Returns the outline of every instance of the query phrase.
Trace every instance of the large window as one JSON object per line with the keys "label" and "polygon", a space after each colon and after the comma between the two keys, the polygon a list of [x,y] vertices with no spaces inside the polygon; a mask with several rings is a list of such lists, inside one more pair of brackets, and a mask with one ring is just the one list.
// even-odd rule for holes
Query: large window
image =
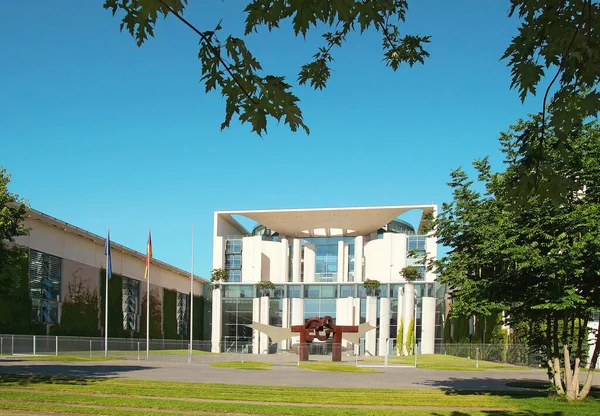
{"label": "large window", "polygon": [[304,299],[304,320],[315,317],[322,318],[326,316],[332,317],[335,322],[336,314],[336,299]]}
{"label": "large window", "polygon": [[30,249],[30,295],[32,302],[32,314],[34,319],[44,323],[54,323],[58,322],[58,305],[61,295],[61,258]]}
{"label": "large window", "polygon": [[126,277],[122,277],[122,299],[123,321],[123,330],[136,331],[138,328],[139,304],[140,282],[137,280]]}
{"label": "large window", "polygon": [[242,256],[242,239],[226,239],[225,258],[225,268],[228,272],[229,282],[241,282]]}
{"label": "large window", "polygon": [[189,295],[183,293],[177,292],[177,308],[176,312],[177,324],[177,334],[185,337],[188,333],[189,309]]}
{"label": "large window", "polygon": [[409,252],[412,251],[425,252],[425,242],[426,236],[422,235],[412,235],[407,237],[408,241],[407,248]]}
{"label": "large window", "polygon": [[222,334],[223,334],[221,350],[225,352],[252,352],[252,328],[245,326],[252,323],[252,299],[223,299],[222,306]]}
{"label": "large window", "polygon": [[354,237],[316,237],[314,238],[306,238],[303,242],[315,245],[316,258],[315,261],[315,282],[336,282],[338,279],[338,243],[341,241],[348,245],[348,272],[353,281],[354,267]]}

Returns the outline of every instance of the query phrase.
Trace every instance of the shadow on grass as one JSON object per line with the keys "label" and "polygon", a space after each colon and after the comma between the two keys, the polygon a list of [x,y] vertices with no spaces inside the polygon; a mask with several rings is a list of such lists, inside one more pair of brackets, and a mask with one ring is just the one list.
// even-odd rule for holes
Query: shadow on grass
{"label": "shadow on grass", "polygon": [[101,380],[103,378],[109,378],[116,377],[121,373],[152,369],[154,367],[134,365],[121,365],[99,364],[89,365],[65,364],[51,364],[53,363],[29,365],[24,363],[27,361],[19,361],[15,360],[9,365],[0,366],[0,383],[11,381],[23,385],[27,384],[42,383],[84,384],[91,379]]}

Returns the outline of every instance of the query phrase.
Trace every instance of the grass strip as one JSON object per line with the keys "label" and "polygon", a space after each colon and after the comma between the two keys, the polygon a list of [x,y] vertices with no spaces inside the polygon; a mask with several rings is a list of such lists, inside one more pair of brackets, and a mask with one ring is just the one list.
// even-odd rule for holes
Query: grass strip
{"label": "grass strip", "polygon": [[[147,402],[161,403],[169,398],[193,398],[255,401],[257,404],[186,402],[194,409],[209,411],[249,412],[248,408],[255,414],[306,414],[304,410],[298,410],[293,404],[304,403],[315,404],[315,397],[322,403],[345,405],[359,404],[368,405],[395,405],[449,408],[512,408],[528,412],[533,415],[557,414],[600,415],[600,400],[592,398],[582,402],[570,403],[548,397],[545,392],[528,391],[516,392],[456,392],[429,390],[303,388],[299,387],[213,384],[147,381],[116,379],[80,379],[65,377],[16,376],[0,375],[0,398],[11,393],[9,388],[30,389],[19,396],[12,396],[11,403],[20,399],[41,399],[36,389],[42,390],[43,394],[56,394],[61,398],[54,401],[58,404],[68,400],[70,392],[82,392],[87,395],[90,405],[101,399],[94,393],[115,394],[116,397],[101,398],[110,406],[110,399],[123,406],[124,400],[134,400],[128,403],[148,407]],[[327,414],[365,414],[353,412],[360,409],[342,409],[334,410],[327,408]],[[324,407],[315,406],[307,408],[313,414],[323,414]],[[388,409],[367,409],[370,414],[387,414]],[[73,395],[76,404],[81,402],[80,396]],[[274,404],[270,403],[287,401],[288,405]],[[462,411],[459,414],[481,414]],[[145,397],[132,398],[133,395],[157,397]],[[511,414],[501,411],[494,414]],[[444,414],[437,410],[434,414]]]}
{"label": "grass strip", "polygon": [[[417,368],[442,370],[465,371],[503,370],[512,371],[519,371],[528,370],[531,368],[520,366],[479,360],[478,362],[474,359],[437,354],[417,355]],[[388,356],[388,364],[414,365],[415,356]],[[377,357],[375,358],[368,358],[361,361],[368,363],[384,363],[384,357]]]}
{"label": "grass strip", "polygon": [[[11,397],[0,396],[0,409],[9,409],[28,410],[33,407],[39,409],[40,405],[55,412],[62,408],[76,409],[76,413],[97,413],[99,409],[106,414],[106,410],[110,408],[110,415],[122,412],[141,411],[146,413],[162,411],[174,412],[174,414],[189,413],[225,413],[229,414],[234,413],[258,415],[285,415],[312,416],[316,414],[365,416],[369,415],[386,416],[397,415],[400,411],[404,414],[423,414],[423,410],[397,408],[393,409],[360,408],[338,407],[323,407],[318,405],[298,407],[298,406],[262,404],[230,403],[190,402],[149,399],[132,399],[85,396],[70,397],[66,395],[50,394],[36,394],[34,398],[16,394]],[[425,414],[452,414],[456,409],[441,410],[435,409]],[[484,414],[477,410],[465,410],[470,413],[463,413],[461,408],[461,414]]]}
{"label": "grass strip", "polygon": [[210,367],[223,368],[230,368],[246,370],[270,370],[272,366],[270,363],[262,362],[255,362],[249,361],[251,362],[245,361],[246,362],[238,361],[234,361],[230,362],[221,362],[213,363],[209,365]]}
{"label": "grass strip", "polygon": [[328,363],[320,364],[322,363],[303,362],[297,367],[303,369],[322,371],[341,372],[368,373],[377,373],[379,372],[371,368],[367,368],[361,367],[351,366],[343,364],[334,364]]}

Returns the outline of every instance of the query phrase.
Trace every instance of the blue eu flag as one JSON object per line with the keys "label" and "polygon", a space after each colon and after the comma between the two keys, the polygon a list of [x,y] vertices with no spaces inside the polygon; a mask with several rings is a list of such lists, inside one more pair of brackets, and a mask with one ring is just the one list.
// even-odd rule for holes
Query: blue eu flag
{"label": "blue eu flag", "polygon": [[110,231],[108,231],[105,246],[105,254],[107,257],[107,277],[110,279],[112,275],[111,255],[110,246]]}

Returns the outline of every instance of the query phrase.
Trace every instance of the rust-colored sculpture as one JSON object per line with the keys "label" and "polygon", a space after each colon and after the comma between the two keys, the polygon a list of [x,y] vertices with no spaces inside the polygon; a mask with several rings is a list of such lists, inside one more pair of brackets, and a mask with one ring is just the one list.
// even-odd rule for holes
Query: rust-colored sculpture
{"label": "rust-colored sculpture", "polygon": [[316,339],[323,342],[327,341],[333,333],[332,346],[332,361],[337,362],[341,361],[341,344],[343,333],[359,333],[359,326],[336,326],[333,320],[330,316],[326,316],[321,319],[316,317],[309,318],[304,325],[295,325],[291,327],[292,332],[300,333],[299,358],[300,361],[307,361],[309,357],[309,344]]}
{"label": "rust-colored sculpture", "polygon": [[333,335],[332,342],[332,361],[341,361],[341,344],[342,338],[356,345],[360,342],[360,337],[369,331],[375,329],[375,327],[366,322],[356,326],[336,326],[332,317],[326,316],[322,318],[315,317],[307,319],[304,325],[295,325],[291,327],[277,327],[255,322],[247,326],[263,333],[269,337],[272,342],[280,342],[292,337],[294,333],[300,333],[299,358],[300,361],[308,361],[309,352],[309,344],[316,339],[323,342],[326,341]]}

